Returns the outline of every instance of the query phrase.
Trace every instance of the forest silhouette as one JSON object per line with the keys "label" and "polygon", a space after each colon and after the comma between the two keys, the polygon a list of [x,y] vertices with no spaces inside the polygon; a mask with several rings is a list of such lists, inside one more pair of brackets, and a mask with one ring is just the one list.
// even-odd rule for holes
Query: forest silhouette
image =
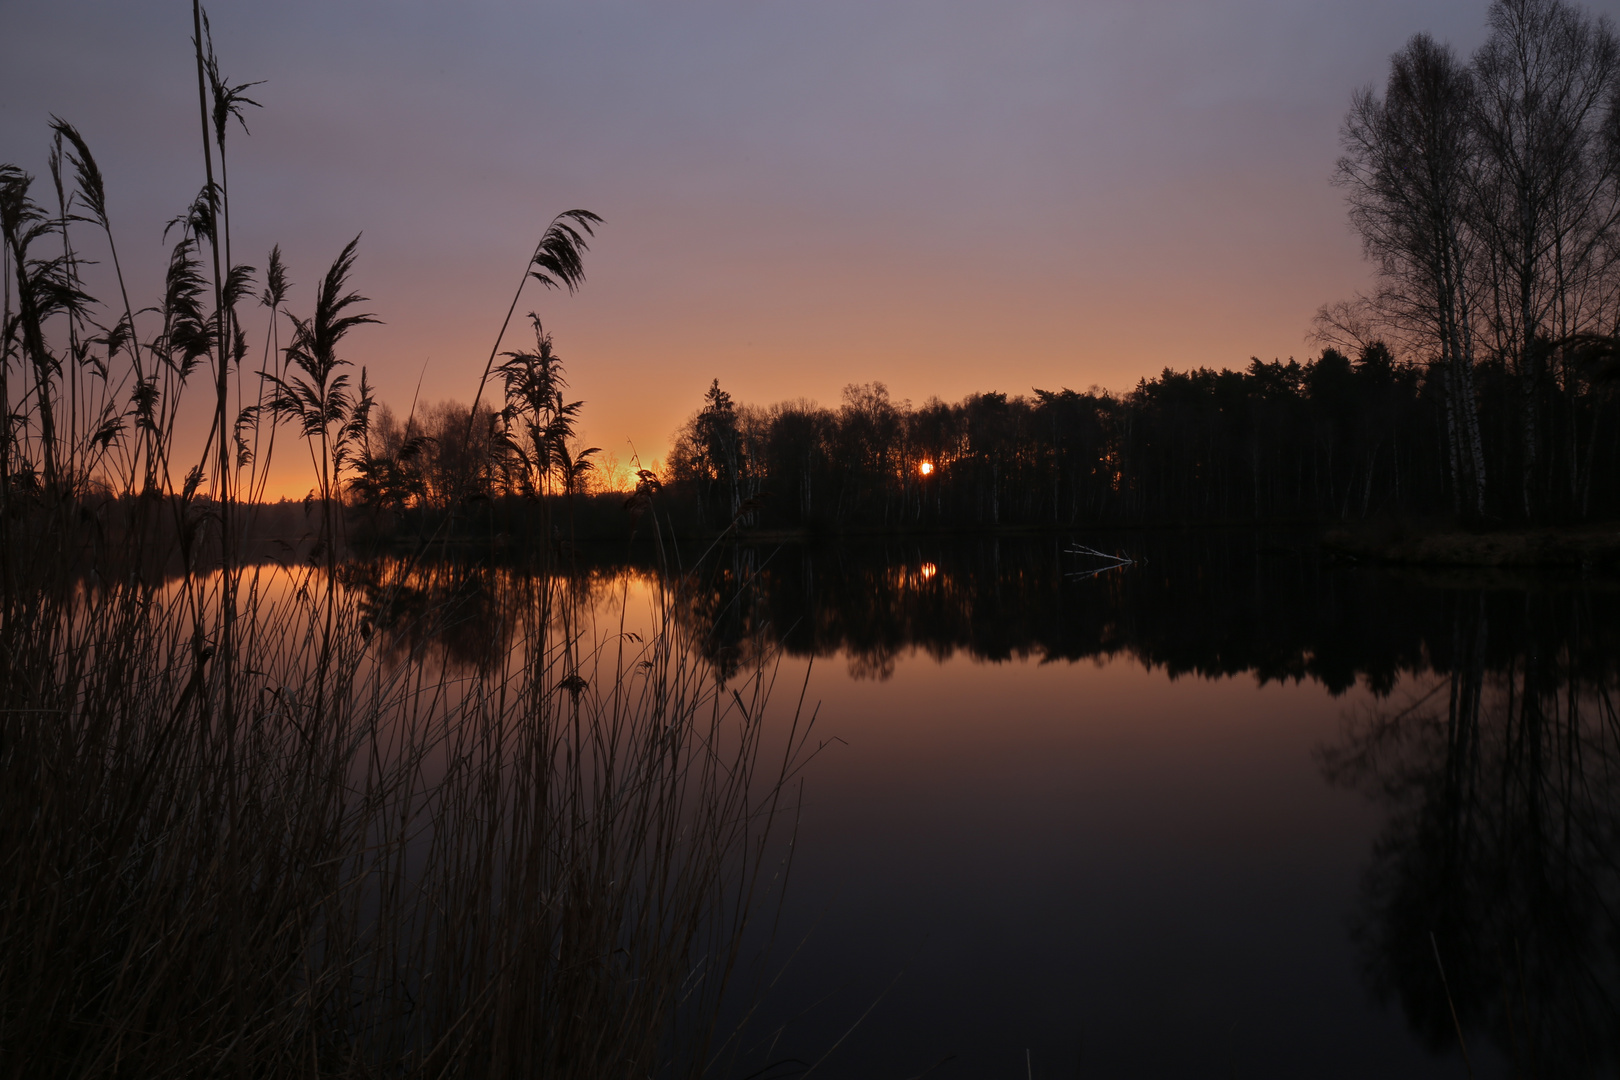
{"label": "forest silhouette", "polygon": [[[764,408],[739,405],[715,382],[700,409],[678,432],[667,475],[713,528],[737,518],[764,528],[840,529],[1342,521],[1378,516],[1449,517],[1455,491],[1446,468],[1446,412],[1436,365],[1398,360],[1387,345],[1374,341],[1351,357],[1332,347],[1306,363],[1253,360],[1246,369],[1167,371],[1126,393],[1035,390],[1031,395],[975,393],[958,402],[895,403],[881,383],[847,387],[838,409],[797,401]],[[1590,468],[1559,488],[1552,513],[1560,522],[1612,517],[1620,507],[1620,432],[1594,425],[1612,390],[1584,378],[1552,410],[1562,422],[1588,435]],[[1488,459],[1506,471],[1514,460],[1518,391],[1506,371],[1479,374],[1481,422],[1502,437],[1488,442]]]}
{"label": "forest silhouette", "polygon": [[[1126,393],[1035,390],[1031,395],[979,392],[958,401],[894,402],[883,383],[850,385],[836,409],[801,400],[762,408],[738,403],[716,381],[682,427],[662,471],[643,470],[634,504],[657,507],[678,533],[720,532],[732,527],[814,533],[1185,524],[1314,524],[1383,518],[1450,519],[1458,490],[1447,472],[1447,418],[1441,369],[1399,359],[1383,342],[1371,342],[1352,357],[1332,347],[1307,362],[1252,360],[1247,369],[1167,371]],[[454,436],[469,416],[465,407],[446,402],[403,424],[388,413],[378,428],[353,501],[359,515],[449,508],[459,498],[511,499],[529,491],[502,464],[485,465]],[[1614,391],[1601,377],[1572,376],[1571,392],[1556,395],[1548,414],[1582,436],[1580,468],[1555,450],[1547,513],[1527,519],[1506,504],[1502,520],[1570,523],[1611,519],[1620,512],[1620,426],[1601,423]],[[1486,441],[1486,460],[1508,474],[1515,461],[1520,388],[1506,368],[1482,369],[1476,375],[1483,426],[1501,437]],[[589,535],[626,533],[629,517],[610,513],[610,499],[590,513]],[[568,499],[593,492],[571,472]],[[498,430],[491,410],[478,430]],[[519,528],[509,506],[503,527]]]}

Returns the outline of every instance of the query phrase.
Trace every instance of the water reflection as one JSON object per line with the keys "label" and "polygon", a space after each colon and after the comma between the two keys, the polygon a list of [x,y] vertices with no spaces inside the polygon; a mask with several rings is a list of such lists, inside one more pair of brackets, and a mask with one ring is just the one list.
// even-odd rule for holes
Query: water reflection
{"label": "water reflection", "polygon": [[398,559],[356,561],[345,564],[338,573],[343,586],[353,592],[362,635],[382,646],[379,651],[385,662],[425,651],[430,646],[442,655],[446,667],[469,669],[486,666],[508,646],[515,613],[496,587],[499,570],[486,565],[451,562],[420,563]]}
{"label": "water reflection", "polygon": [[379,657],[387,663],[408,654],[434,655],[447,670],[466,672],[500,665],[512,650],[514,633],[525,613],[534,613],[554,625],[577,633],[591,615],[600,615],[619,601],[628,582],[648,583],[656,577],[648,568],[634,565],[578,566],[557,570],[554,565],[541,569],[524,561],[469,558],[408,559],[393,557],[350,560],[338,568],[341,585],[352,594],[361,633],[378,646]]}
{"label": "water reflection", "polygon": [[763,632],[797,656],[844,656],[854,679],[886,680],[913,649],[942,662],[962,653],[978,661],[1099,662],[1124,657],[1173,677],[1251,675],[1257,682],[1310,680],[1337,694],[1362,686],[1341,739],[1323,748],[1320,763],[1330,783],[1363,791],[1381,808],[1386,823],[1370,853],[1354,934],[1370,992],[1395,1003],[1429,1049],[1487,1068],[1495,1057],[1515,1075],[1612,1075],[1620,1054],[1620,730],[1615,708],[1620,616],[1610,590],[1577,580],[1519,581],[1453,575],[1446,579],[1328,566],[1306,541],[1238,535],[1136,538],[1133,568],[1098,576],[1073,575],[1057,542],[884,545],[826,551],[738,551],[685,611],[707,633],[713,661],[725,668]]}
{"label": "water reflection", "polygon": [[[1245,880],[1231,855],[1181,854],[1165,839],[1226,814],[1231,852],[1264,829],[1243,818],[1242,791],[1296,792],[1287,770],[1302,769],[1318,793],[1361,792],[1378,815],[1344,850],[1345,881],[1309,917],[1327,929],[1295,937],[1305,979],[1347,947],[1342,914],[1354,910],[1352,941],[1371,995],[1394,1006],[1430,1052],[1520,1076],[1612,1073],[1620,1057],[1620,726],[1615,707],[1620,615],[1612,582],[1399,574],[1326,564],[1307,537],[1232,532],[1082,538],[1100,551],[1124,550],[1135,564],[1093,576],[1077,575],[1069,538],[883,542],[837,546],[732,546],[679,573],[655,573],[650,562],[595,562],[546,583],[553,618],[603,611],[631,577],[666,604],[722,677],[744,671],[759,649],[780,649],[790,658],[840,658],[853,678],[836,707],[848,716],[881,699],[888,728],[863,727],[862,778],[812,777],[840,794],[851,824],[823,842],[867,851],[892,829],[895,850],[838,873],[877,880],[902,859],[914,864],[887,889],[915,888],[879,928],[969,909],[993,919],[1002,954],[984,969],[1029,999],[1006,1013],[1008,1031],[1052,1002],[1085,999],[1096,1016],[1136,992],[1119,980],[1097,990],[1076,990],[1074,972],[1105,970],[1099,934],[1158,948],[1166,927],[1210,918],[1235,949],[1207,975],[1255,1016],[1293,970],[1237,974],[1278,947],[1278,917],[1339,871],[1296,857],[1295,877]],[[517,603],[535,603],[522,564],[352,564],[345,572],[373,629],[398,650],[432,639],[450,664],[487,665],[507,647]],[[1304,714],[1267,718],[1268,752],[1233,728],[1198,733],[1208,701],[1243,701],[1230,676],[1255,686],[1324,687],[1345,725],[1300,731]],[[1040,842],[1029,868],[1084,850],[1071,879],[1047,866],[1050,921],[1028,902],[1000,913],[968,867],[999,865],[1008,850]],[[1142,708],[1189,710],[1156,734],[1131,732],[1079,673],[1098,667],[1146,669],[1157,687],[1192,676]],[[939,1029],[993,1028],[999,1014],[964,994],[961,1017],[918,1004],[915,1031],[876,1028],[860,1054],[931,1042]],[[1027,726],[952,712],[991,671]],[[1136,929],[1122,882],[1143,859],[1155,864],[1157,921]],[[1064,982],[1046,983],[1004,945],[1025,929],[1064,961]],[[852,921],[847,956],[832,936],[827,978],[855,970],[875,952]],[[1159,967],[1184,961],[1136,950],[1116,969],[1156,994]],[[1174,1011],[1145,1013],[1117,1037],[1140,1047],[1155,1024],[1195,1023]],[[965,734],[960,767],[938,747],[946,724],[995,734],[992,748]],[[913,659],[953,681],[934,696],[901,673]],[[1281,907],[1242,938],[1240,913],[1269,892]],[[864,1000],[802,1044],[812,1057],[870,1002]],[[1305,817],[1297,792],[1258,812],[1278,821]],[[1248,697],[1255,716],[1305,700],[1272,692]],[[1255,770],[1251,780],[1212,780],[1199,803],[1199,774]],[[1005,866],[996,888],[1017,895],[1023,864]],[[970,784],[982,806],[951,831]],[[1322,1016],[1356,1007],[1324,991]],[[945,853],[924,868],[912,853],[937,844]],[[1177,755],[1188,757],[1172,789],[1163,777]],[[1310,1043],[1307,1024],[1329,1022],[1301,1014],[1295,1042]],[[1340,840],[1323,832],[1304,847],[1330,851]],[[823,887],[806,878],[794,886],[808,897]],[[1301,752],[1277,750],[1288,737],[1304,741]],[[1210,1065],[1199,1049],[1181,1064]],[[865,1074],[850,1059],[839,1074]],[[926,751],[932,774],[914,765]]]}
{"label": "water reflection", "polygon": [[[855,677],[887,678],[900,655],[917,649],[942,662],[960,652],[980,661],[1032,659],[1042,662],[1110,659],[1123,654],[1172,677],[1253,675],[1260,681],[1312,679],[1338,694],[1359,682],[1387,694],[1403,673],[1451,670],[1461,647],[1452,631],[1457,606],[1482,602],[1506,624],[1518,621],[1509,608],[1521,603],[1519,590],[1439,587],[1405,576],[1327,566],[1308,537],[1202,533],[1139,536],[1120,539],[1138,564],[1086,579],[1072,574],[1074,560],[1060,540],[872,544],[816,550],[802,547],[739,548],[700,575],[685,616],[708,635],[716,662],[726,665],[763,633],[799,656],[846,656]],[[1620,615],[1609,606],[1593,607],[1582,619],[1547,618],[1537,629],[1543,648],[1589,658],[1620,652]],[[1495,670],[1509,661],[1500,645],[1486,660]]]}
{"label": "water reflection", "polygon": [[1589,597],[1575,593],[1518,596],[1518,618],[1495,617],[1484,593],[1453,604],[1450,674],[1416,701],[1388,701],[1353,718],[1343,740],[1323,755],[1328,779],[1362,790],[1387,809],[1387,821],[1366,876],[1358,932],[1371,987],[1396,999],[1432,1048],[1452,1047],[1466,1040],[1487,1040],[1519,1076],[1613,1075],[1620,1060],[1620,753],[1613,651],[1587,637],[1593,623]]}

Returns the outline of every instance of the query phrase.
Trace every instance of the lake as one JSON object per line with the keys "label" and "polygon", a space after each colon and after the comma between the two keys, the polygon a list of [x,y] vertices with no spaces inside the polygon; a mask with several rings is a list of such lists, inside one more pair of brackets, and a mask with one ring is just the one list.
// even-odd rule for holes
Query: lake
{"label": "lake", "polygon": [[[734,680],[768,656],[786,712],[801,692],[817,713],[781,919],[756,926],[768,989],[747,1027],[738,1074],[904,1077],[1612,1075],[1620,1056],[1620,728],[1614,708],[1620,625],[1613,581],[1397,571],[1328,564],[1307,534],[1200,532],[731,546],[702,559],[677,605],[711,664]],[[588,600],[600,624],[640,625],[659,586],[642,569],[596,565]],[[1133,560],[1117,568],[1068,548],[1077,541]]]}

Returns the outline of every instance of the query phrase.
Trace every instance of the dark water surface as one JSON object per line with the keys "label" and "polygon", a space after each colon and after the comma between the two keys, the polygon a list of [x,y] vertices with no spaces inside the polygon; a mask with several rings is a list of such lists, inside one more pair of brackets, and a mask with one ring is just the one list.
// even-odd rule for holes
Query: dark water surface
{"label": "dark water surface", "polygon": [[781,1033],[755,1057],[813,1063],[842,1038],[817,1073],[855,1077],[968,1076],[1467,1076],[1460,1041],[1477,1075],[1615,1075],[1620,1031],[1619,762],[1614,691],[1620,627],[1614,592],[1593,581],[1420,576],[1325,565],[1309,539],[1244,533],[1084,538],[1135,555],[1137,565],[1091,578],[1059,539],[736,550],[707,611],[720,664],[754,631],[776,638],[794,658],[816,657],[809,683],[826,749],[811,766],[779,954],[798,949],[767,1001],[762,1028]]}
{"label": "dark water surface", "polygon": [[[1098,562],[1064,552],[1071,538],[738,547],[722,553],[681,613],[717,667],[741,677],[762,640],[783,651],[777,695],[820,701],[816,735],[826,746],[808,768],[788,895],[771,954],[776,980],[754,1020],[739,1073],[845,1077],[1263,1077],[1614,1076],[1620,1064],[1620,721],[1615,712],[1620,613],[1613,581],[1398,572],[1326,564],[1309,536],[1201,532],[1078,538],[1134,557],[1134,565],[1088,577]],[[608,588],[597,602],[607,622],[635,601]]]}

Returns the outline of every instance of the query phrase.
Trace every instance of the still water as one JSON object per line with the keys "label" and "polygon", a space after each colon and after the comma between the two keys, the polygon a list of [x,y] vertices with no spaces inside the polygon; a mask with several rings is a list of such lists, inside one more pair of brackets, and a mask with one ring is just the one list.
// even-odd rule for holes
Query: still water
{"label": "still water", "polygon": [[[684,612],[716,667],[739,678],[762,643],[779,655],[778,694],[820,703],[785,905],[771,941],[768,993],[750,1025],[741,1074],[890,1078],[1131,1076],[1390,1077],[1614,1075],[1620,1055],[1620,726],[1614,707],[1620,624],[1612,580],[1387,571],[1327,564],[1308,536],[1198,533],[1079,538],[1135,561],[1102,574],[1064,538],[741,547],[721,552]],[[634,617],[638,590],[596,592],[602,621]]]}

